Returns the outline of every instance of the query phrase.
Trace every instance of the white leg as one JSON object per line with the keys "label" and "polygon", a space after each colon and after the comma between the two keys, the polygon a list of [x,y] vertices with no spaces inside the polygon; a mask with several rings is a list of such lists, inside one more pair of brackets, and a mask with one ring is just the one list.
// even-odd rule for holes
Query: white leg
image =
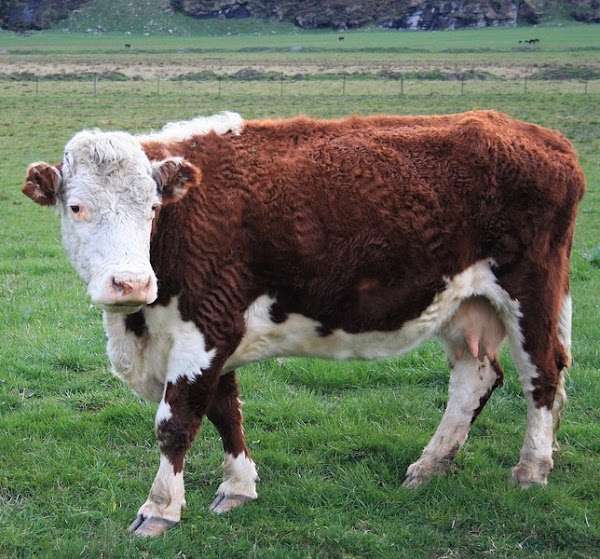
{"label": "white leg", "polygon": [[512,470],[513,479],[523,487],[528,487],[534,484],[546,485],[549,474],[553,466],[552,454],[553,446],[554,420],[552,411],[545,407],[537,408],[532,396],[528,393],[528,424],[524,443],[520,453],[519,463]]}
{"label": "white leg", "polygon": [[458,452],[466,440],[472,423],[499,380],[499,376],[487,357],[480,361],[468,354],[464,354],[462,358],[456,361],[451,373],[448,404],[441,422],[433,437],[424,450],[419,460],[411,465],[408,469],[404,483],[405,487],[416,487],[429,480],[434,474],[446,472]]}
{"label": "white leg", "polygon": [[526,488],[534,484],[545,485],[549,474],[553,467],[553,461],[552,457],[555,420],[559,410],[554,410],[555,406],[561,406],[563,400],[559,393],[564,394],[564,388],[561,381],[557,389],[557,396],[554,401],[553,409],[536,405],[534,398],[534,381],[540,373],[523,347],[521,336],[510,336],[511,348],[514,360],[517,366],[524,393],[528,401],[527,428],[518,464],[512,469],[512,477],[520,486]]}
{"label": "white leg", "polygon": [[224,480],[219,487],[217,491],[217,495],[210,507],[211,511],[218,514],[225,513],[249,500],[253,500],[257,498],[256,485],[258,478],[254,462],[243,452],[235,457],[231,454],[226,453],[223,465],[224,471]]}
{"label": "white leg", "polygon": [[140,508],[136,519],[128,529],[139,536],[155,536],[178,523],[181,517],[181,512],[185,505],[185,494],[183,476],[183,470],[175,474],[173,467],[168,458],[161,454],[159,468],[147,500]]}

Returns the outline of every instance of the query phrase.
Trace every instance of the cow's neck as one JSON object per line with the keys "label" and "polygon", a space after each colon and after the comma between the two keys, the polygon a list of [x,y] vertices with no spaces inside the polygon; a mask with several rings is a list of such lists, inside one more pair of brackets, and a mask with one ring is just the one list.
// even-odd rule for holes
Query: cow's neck
{"label": "cow's neck", "polygon": [[152,341],[145,325],[143,310],[130,316],[103,311],[103,322],[107,340],[107,353],[111,363],[113,374],[125,382],[134,391],[145,398],[156,401],[161,398],[163,386],[164,369],[169,348],[170,341],[165,337],[153,337]]}

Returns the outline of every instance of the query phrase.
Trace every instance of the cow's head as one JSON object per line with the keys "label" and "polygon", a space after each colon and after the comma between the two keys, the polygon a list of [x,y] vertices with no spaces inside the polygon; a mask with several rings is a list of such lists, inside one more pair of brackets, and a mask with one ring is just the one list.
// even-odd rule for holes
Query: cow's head
{"label": "cow's head", "polygon": [[157,280],[150,263],[150,240],[153,220],[159,206],[176,202],[184,196],[190,187],[201,180],[200,170],[179,157],[151,163],[142,149],[138,140],[129,134],[117,132],[84,131],[75,135],[67,145],[62,164],[54,166],[43,163],[35,163],[29,166],[23,192],[38,204],[57,207],[61,216],[63,245],[74,266],[85,283],[92,302],[114,312],[133,312],[142,305],[152,303],[157,297]]}

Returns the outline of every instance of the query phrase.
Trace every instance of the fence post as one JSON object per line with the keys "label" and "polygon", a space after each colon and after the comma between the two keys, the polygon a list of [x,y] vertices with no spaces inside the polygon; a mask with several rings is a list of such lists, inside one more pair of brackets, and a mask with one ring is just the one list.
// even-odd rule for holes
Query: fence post
{"label": "fence post", "polygon": [[346,91],[346,75],[344,74],[342,78],[342,95],[344,95],[345,97]]}
{"label": "fence post", "polygon": [[218,92],[217,97],[220,98],[221,96],[221,85],[222,77],[220,76],[217,77],[218,87]]}
{"label": "fence post", "polygon": [[39,76],[36,76],[35,83],[35,95],[37,96],[39,92]]}
{"label": "fence post", "polygon": [[524,80],[524,93],[527,93],[528,91],[527,77],[525,75]]}
{"label": "fence post", "polygon": [[283,73],[280,78],[280,95],[282,98],[283,94],[284,82],[284,78]]}
{"label": "fence post", "polygon": [[588,81],[586,78],[584,81],[584,92],[586,96],[588,93]]}
{"label": "fence post", "polygon": [[465,78],[463,73],[461,76],[461,95],[464,95],[464,88]]}
{"label": "fence post", "polygon": [[98,75],[96,72],[94,75],[93,92],[94,96],[97,96],[97,89],[98,79]]}
{"label": "fence post", "polygon": [[404,95],[404,78],[402,74],[400,77],[400,94],[403,95]]}
{"label": "fence post", "polygon": [[160,95],[160,76],[157,76],[156,93],[158,95]]}

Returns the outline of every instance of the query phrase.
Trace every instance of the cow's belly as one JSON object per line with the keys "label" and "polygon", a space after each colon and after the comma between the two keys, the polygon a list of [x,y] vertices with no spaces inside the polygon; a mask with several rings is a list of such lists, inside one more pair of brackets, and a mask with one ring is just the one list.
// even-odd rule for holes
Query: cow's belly
{"label": "cow's belly", "polygon": [[433,301],[420,316],[403,324],[400,329],[393,331],[373,331],[354,334],[338,329],[325,336],[319,334],[321,323],[299,314],[290,314],[284,322],[276,323],[270,319],[270,309],[276,300],[265,295],[261,296],[251,305],[246,313],[246,333],[236,351],[226,363],[225,370],[231,370],[242,365],[278,356],[307,356],[336,359],[375,359],[400,355],[439,333],[442,327],[454,314],[463,300],[476,295],[485,295],[500,308],[506,304],[506,295],[497,283],[488,261],[481,261],[447,281],[446,288],[435,296]]}
{"label": "cow's belly", "polygon": [[407,351],[432,335],[435,328],[435,317],[424,314],[418,319],[406,324],[400,330],[385,332],[379,331],[351,334],[339,328],[324,337],[320,332],[321,324],[317,321],[299,314],[290,314],[285,322],[275,323],[270,320],[270,310],[276,299],[266,296],[260,296],[252,305],[246,315],[246,334],[235,352],[225,365],[227,371],[245,364],[279,356],[296,356],[317,357],[333,359],[373,359],[394,356]]}

